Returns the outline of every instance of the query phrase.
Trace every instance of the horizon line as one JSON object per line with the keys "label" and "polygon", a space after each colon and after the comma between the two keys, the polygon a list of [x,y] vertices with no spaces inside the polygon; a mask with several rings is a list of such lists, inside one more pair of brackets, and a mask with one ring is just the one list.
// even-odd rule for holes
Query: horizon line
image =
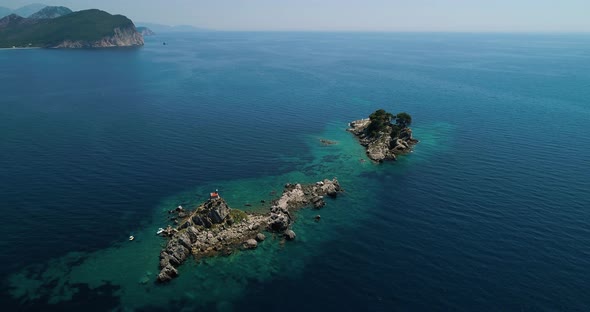
{"label": "horizon line", "polygon": [[[311,29],[217,29],[200,26],[196,26],[184,24],[180,25],[170,25],[154,23],[134,22],[137,26],[141,27],[141,24],[156,24],[173,28],[176,27],[193,27],[199,30],[184,32],[278,32],[293,33],[297,32],[302,33],[401,33],[444,34],[590,34],[590,30],[576,31],[546,30],[532,30],[528,31],[510,30],[477,30],[473,31],[467,30],[333,30]],[[178,33],[183,31],[170,31]]]}

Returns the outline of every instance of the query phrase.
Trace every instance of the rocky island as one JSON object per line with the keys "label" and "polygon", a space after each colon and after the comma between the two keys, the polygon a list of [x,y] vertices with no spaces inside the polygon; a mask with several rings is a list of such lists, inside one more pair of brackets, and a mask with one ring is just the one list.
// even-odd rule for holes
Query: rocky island
{"label": "rocky island", "polygon": [[382,109],[379,109],[373,113],[366,119],[357,120],[350,123],[347,130],[355,135],[366,149],[367,156],[374,161],[381,162],[385,160],[397,160],[397,155],[409,153],[414,145],[420,142],[412,137],[412,130],[408,127],[411,125],[412,119],[410,115],[404,112],[394,115]]}
{"label": "rocky island", "polygon": [[112,15],[101,10],[93,9],[74,12],[64,7],[46,7],[27,18],[12,14],[0,19],[0,48],[40,47],[45,48],[94,48],[142,46],[144,42],[142,35],[138,32],[132,21],[123,15]]}
{"label": "rocky island", "polygon": [[265,214],[253,214],[230,208],[226,202],[217,192],[211,193],[210,198],[191,212],[186,211],[180,206],[170,212],[178,222],[178,226],[174,228],[170,226],[162,231],[162,235],[168,237],[168,242],[160,254],[160,272],[157,277],[157,282],[168,282],[179,274],[176,268],[191,256],[197,260],[203,258],[217,255],[230,254],[237,249],[255,249],[259,243],[267,237],[261,232],[266,231],[280,235],[286,240],[293,240],[297,235],[289,228],[294,220],[293,211],[306,206],[312,206],[318,209],[325,205],[324,196],[336,197],[342,190],[336,178],[332,180],[326,179],[317,183],[308,185],[294,184],[286,184],[281,197],[271,203],[270,211]]}

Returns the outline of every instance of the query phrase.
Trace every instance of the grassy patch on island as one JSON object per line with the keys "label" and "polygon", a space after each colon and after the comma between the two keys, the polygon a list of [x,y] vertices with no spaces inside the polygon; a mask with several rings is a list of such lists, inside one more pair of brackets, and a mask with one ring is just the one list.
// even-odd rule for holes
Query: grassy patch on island
{"label": "grassy patch on island", "polygon": [[248,215],[243,211],[238,209],[231,209],[230,214],[231,217],[234,221],[234,223],[239,223],[247,220],[248,219]]}

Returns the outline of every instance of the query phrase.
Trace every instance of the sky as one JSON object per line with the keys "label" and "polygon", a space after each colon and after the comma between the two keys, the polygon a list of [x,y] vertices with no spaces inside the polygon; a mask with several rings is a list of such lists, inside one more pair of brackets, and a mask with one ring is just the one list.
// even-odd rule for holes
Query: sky
{"label": "sky", "polygon": [[0,6],[14,8],[34,2],[38,2],[50,5],[63,5],[75,10],[94,8],[125,15],[135,22],[146,22],[173,25],[188,25],[219,30],[256,31],[401,31],[470,32],[590,32],[590,0],[207,0],[10,0],[0,0]]}

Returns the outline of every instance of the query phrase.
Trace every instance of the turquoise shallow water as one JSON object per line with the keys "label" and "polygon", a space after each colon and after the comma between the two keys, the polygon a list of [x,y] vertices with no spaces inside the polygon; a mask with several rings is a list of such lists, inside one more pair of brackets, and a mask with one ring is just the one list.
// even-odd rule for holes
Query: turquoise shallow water
{"label": "turquoise shallow water", "polygon": [[[588,306],[590,231],[590,164],[586,155],[590,141],[585,134],[590,116],[590,39],[587,35],[222,33],[153,36],[141,50],[0,50],[0,195],[3,217],[0,221],[1,303],[12,310],[245,310],[433,310],[583,310]],[[197,204],[215,187],[236,208],[256,209],[261,199],[267,200],[287,182],[309,182],[337,176],[347,193],[321,209],[322,222],[313,222],[314,210],[300,211],[296,225],[297,241],[285,244],[273,236],[254,251],[183,265],[179,279],[166,286],[154,285],[160,247],[164,242],[153,233],[166,224],[166,211],[175,206]],[[364,151],[345,130],[347,122],[367,115],[377,108],[412,113],[415,134],[421,141],[414,152],[394,163],[379,166],[365,161]],[[320,138],[338,141],[334,146],[321,146]],[[133,233],[138,238],[130,243],[126,238]]]}

